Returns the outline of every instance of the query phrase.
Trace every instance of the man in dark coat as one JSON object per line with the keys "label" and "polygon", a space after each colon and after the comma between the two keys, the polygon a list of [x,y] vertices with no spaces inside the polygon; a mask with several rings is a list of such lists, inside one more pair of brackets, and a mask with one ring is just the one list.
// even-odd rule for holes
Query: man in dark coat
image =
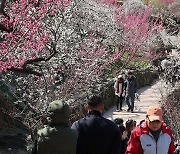
{"label": "man in dark coat", "polygon": [[125,92],[125,100],[128,106],[128,110],[126,111],[130,111],[130,109],[132,113],[134,109],[134,105],[135,95],[137,89],[136,80],[135,76],[134,76],[132,71],[129,71],[128,74],[128,78],[126,79],[124,88]]}
{"label": "man in dark coat", "polygon": [[120,154],[122,141],[121,140],[121,134],[119,129],[116,124],[109,120],[101,116],[104,109],[104,100],[99,96],[94,96],[90,98],[86,107],[88,114],[85,118],[80,119],[80,120],[75,122],[72,126],[72,128],[79,131],[79,136],[77,146],[77,154]]}
{"label": "man in dark coat", "polygon": [[78,136],[78,132],[76,130],[72,130],[70,127],[70,120],[69,122],[70,114],[70,109],[68,105],[62,100],[58,100],[51,103],[50,104],[48,110],[50,114],[49,115],[48,119],[49,125],[45,127],[45,128],[38,131],[38,137],[37,150],[37,154],[76,154],[76,149]]}

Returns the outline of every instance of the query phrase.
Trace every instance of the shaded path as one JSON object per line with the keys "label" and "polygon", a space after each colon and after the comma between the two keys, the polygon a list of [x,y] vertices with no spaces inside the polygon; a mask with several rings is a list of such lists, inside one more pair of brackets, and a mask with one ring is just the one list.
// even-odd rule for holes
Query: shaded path
{"label": "shaded path", "polygon": [[123,118],[124,121],[126,121],[129,119],[133,119],[137,121],[137,123],[138,123],[145,118],[146,114],[146,112],[149,106],[154,105],[160,105],[161,98],[162,98],[161,94],[165,92],[165,87],[162,81],[158,80],[156,80],[153,84],[142,88],[138,90],[138,94],[140,94],[140,101],[135,100],[135,106],[134,113],[129,112],[125,111],[127,110],[127,106],[125,102],[123,104],[123,111],[119,112],[116,112],[116,108],[115,106],[110,109],[109,110],[105,112],[103,116],[111,120],[115,120],[113,119],[120,117],[118,118]]}

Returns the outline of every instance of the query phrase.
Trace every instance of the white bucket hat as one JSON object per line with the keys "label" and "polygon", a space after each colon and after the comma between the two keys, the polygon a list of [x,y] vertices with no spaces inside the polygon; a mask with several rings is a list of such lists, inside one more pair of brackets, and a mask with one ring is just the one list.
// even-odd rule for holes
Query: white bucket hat
{"label": "white bucket hat", "polygon": [[119,80],[119,78],[123,78],[122,74],[121,76],[120,74],[118,77]]}

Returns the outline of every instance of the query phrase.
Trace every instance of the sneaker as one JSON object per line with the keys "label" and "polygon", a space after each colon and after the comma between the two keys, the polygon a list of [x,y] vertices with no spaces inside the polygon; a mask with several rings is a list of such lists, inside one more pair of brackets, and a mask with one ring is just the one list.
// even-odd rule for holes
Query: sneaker
{"label": "sneaker", "polygon": [[128,113],[130,110],[130,108],[128,108],[127,111]]}
{"label": "sneaker", "polygon": [[131,114],[132,113],[135,111],[131,110]]}
{"label": "sneaker", "polygon": [[122,109],[119,110],[122,111]]}
{"label": "sneaker", "polygon": [[119,112],[121,110],[117,109],[116,108],[116,112]]}

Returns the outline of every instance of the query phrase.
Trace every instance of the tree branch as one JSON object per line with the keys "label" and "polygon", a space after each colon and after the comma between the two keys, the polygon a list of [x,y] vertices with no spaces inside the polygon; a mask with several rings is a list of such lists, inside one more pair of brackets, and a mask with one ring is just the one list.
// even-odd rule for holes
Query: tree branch
{"label": "tree branch", "polygon": [[2,14],[9,19],[10,19],[9,15],[5,13],[7,12],[4,11],[6,0],[1,0],[0,5],[0,14]]}
{"label": "tree branch", "polygon": [[52,46],[53,50],[52,48],[53,51],[49,56],[45,58],[41,57],[40,58],[27,60],[22,67],[23,68],[17,68],[13,67],[9,69],[8,70],[10,71],[22,73],[28,74],[32,74],[38,76],[42,76],[43,74],[37,71],[33,70],[34,69],[27,66],[29,64],[35,64],[35,63],[44,61],[45,62],[49,61],[52,57],[54,57],[57,52],[55,48],[55,45]]}
{"label": "tree branch", "polygon": [[35,71],[31,68],[26,68],[28,67],[24,68],[20,69],[22,68],[18,68],[10,67],[12,68],[8,69],[9,71],[23,73],[28,74],[32,74],[38,76],[42,76],[42,73],[40,73],[36,71]]}
{"label": "tree branch", "polygon": [[53,51],[48,57],[44,58],[42,57],[34,59],[27,60],[24,64],[23,67],[24,68],[29,64],[34,64],[35,63],[44,61],[45,62],[49,61],[52,57],[54,57],[57,52],[54,48]]}
{"label": "tree branch", "polygon": [[12,30],[9,30],[0,23],[0,30],[3,31],[10,32]]}
{"label": "tree branch", "polygon": [[1,0],[0,5],[0,15],[2,13],[3,14],[5,6],[5,4],[6,0]]}

